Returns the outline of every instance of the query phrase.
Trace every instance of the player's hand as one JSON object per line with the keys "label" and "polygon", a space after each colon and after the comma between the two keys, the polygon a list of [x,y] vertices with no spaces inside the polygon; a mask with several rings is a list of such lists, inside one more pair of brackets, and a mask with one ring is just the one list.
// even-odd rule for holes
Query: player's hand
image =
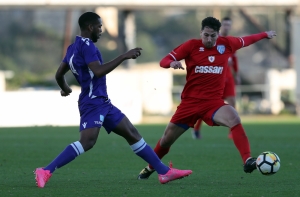
{"label": "player's hand", "polygon": [[73,91],[72,90],[70,87],[69,90],[65,91],[61,90],[61,92],[60,90],[61,96],[65,97],[69,95],[71,95],[69,94]]}
{"label": "player's hand", "polygon": [[170,67],[176,69],[180,69],[184,70],[184,68],[181,63],[182,62],[176,61],[174,61],[170,63]]}
{"label": "player's hand", "polygon": [[271,30],[272,31],[268,31],[266,32],[268,36],[268,39],[271,39],[277,35],[275,31]]}
{"label": "player's hand", "polygon": [[130,50],[124,54],[126,60],[127,59],[135,59],[142,54],[141,53],[142,48],[135,48]]}

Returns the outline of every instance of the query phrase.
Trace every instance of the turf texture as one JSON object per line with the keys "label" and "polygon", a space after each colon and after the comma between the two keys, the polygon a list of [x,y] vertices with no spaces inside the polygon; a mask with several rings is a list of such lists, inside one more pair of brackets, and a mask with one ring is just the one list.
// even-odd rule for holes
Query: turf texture
{"label": "turf texture", "polygon": [[[100,132],[99,139],[93,149],[77,158],[71,163],[56,171],[44,189],[36,188],[33,171],[37,167],[45,166],[63,150],[70,143],[78,140],[79,134],[77,127],[39,127],[17,128],[0,128],[0,197],[16,196],[29,197],[86,196],[90,197],[99,196],[139,197],[143,196],[158,197],[164,196],[193,197],[199,196],[204,197],[248,197],[281,197],[300,196],[300,169],[300,122],[254,122],[244,123],[251,145],[253,156],[257,156],[264,151],[272,151],[278,154],[281,160],[281,167],[277,174],[270,176],[263,176],[257,170],[250,174],[244,173],[240,156],[232,141],[227,138],[227,128],[202,126],[202,140],[195,140],[191,138],[191,129],[182,135],[172,148],[170,152],[162,161],[167,164],[171,160],[174,168],[187,169],[193,169],[193,175],[164,185],[160,185],[156,172],[147,180],[136,180],[138,173],[146,166],[145,162],[134,154],[124,139],[112,133],[109,136],[103,128]],[[138,129],[148,144],[153,148],[162,134],[166,125],[135,125]]]}

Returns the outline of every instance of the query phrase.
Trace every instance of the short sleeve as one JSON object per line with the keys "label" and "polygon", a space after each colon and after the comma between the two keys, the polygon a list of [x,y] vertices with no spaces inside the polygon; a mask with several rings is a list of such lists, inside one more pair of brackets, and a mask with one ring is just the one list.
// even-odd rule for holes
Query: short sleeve
{"label": "short sleeve", "polygon": [[96,61],[100,61],[98,55],[98,51],[96,47],[95,47],[93,43],[92,45],[91,43],[88,45],[84,45],[83,50],[83,54],[84,60],[86,64],[87,65],[92,62]]}
{"label": "short sleeve", "polygon": [[192,40],[190,40],[180,45],[171,52],[169,54],[175,61],[179,61],[183,59],[184,59],[189,56],[191,50],[193,43],[192,45]]}
{"label": "short sleeve", "polygon": [[62,61],[63,62],[67,64],[68,64],[67,58],[67,54],[66,54]]}
{"label": "short sleeve", "polygon": [[243,47],[244,47],[244,40],[240,37],[236,37],[229,36],[225,37],[227,38],[229,43],[228,43],[230,47],[232,50],[232,52],[234,52],[239,49]]}
{"label": "short sleeve", "polygon": [[73,45],[73,44],[69,46],[68,47],[66,53],[66,54],[63,59],[62,62],[66,63],[67,65],[68,63],[68,59],[67,59],[69,51],[70,51],[70,49]]}

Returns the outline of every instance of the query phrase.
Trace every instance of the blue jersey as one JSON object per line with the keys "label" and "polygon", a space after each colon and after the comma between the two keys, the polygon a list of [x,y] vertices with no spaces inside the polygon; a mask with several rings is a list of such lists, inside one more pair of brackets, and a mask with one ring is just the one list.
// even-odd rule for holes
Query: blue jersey
{"label": "blue jersey", "polygon": [[81,93],[79,97],[79,103],[81,103],[97,97],[108,97],[107,92],[106,80],[106,76],[99,78],[95,76],[93,72],[89,69],[88,64],[95,61],[99,61],[102,65],[102,57],[99,50],[89,38],[84,38],[77,35],[75,42],[68,47],[66,55],[63,61],[69,65],[70,69],[81,87]]}

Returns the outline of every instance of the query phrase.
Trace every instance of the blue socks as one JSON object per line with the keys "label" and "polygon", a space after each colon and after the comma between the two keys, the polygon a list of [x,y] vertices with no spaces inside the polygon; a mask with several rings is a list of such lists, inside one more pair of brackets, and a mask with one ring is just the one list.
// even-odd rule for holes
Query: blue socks
{"label": "blue socks", "polygon": [[[139,156],[148,163],[152,165],[159,175],[160,174],[166,174],[169,170],[170,168],[161,162],[161,161],[151,147],[147,145],[143,138],[141,140],[131,146],[131,148],[134,152],[136,154]],[[75,159],[79,155],[84,153],[84,149],[79,141],[75,141],[77,142],[72,143],[66,147],[64,151],[59,154],[49,165],[44,168],[44,170],[48,170],[52,173],[58,168],[59,168],[67,164]]]}
{"label": "blue socks", "polygon": [[141,140],[132,145],[131,144],[131,148],[135,154],[136,154],[146,161],[148,163],[154,167],[158,174],[166,174],[169,170],[170,168],[161,162],[161,161],[151,147],[147,145],[147,144],[142,137]]}
{"label": "blue socks", "polygon": [[79,141],[75,141],[77,142],[72,143],[66,147],[64,151],[59,154],[48,166],[44,168],[44,170],[48,170],[52,173],[58,168],[59,168],[67,164],[73,160],[79,155],[85,152],[80,142]]}

